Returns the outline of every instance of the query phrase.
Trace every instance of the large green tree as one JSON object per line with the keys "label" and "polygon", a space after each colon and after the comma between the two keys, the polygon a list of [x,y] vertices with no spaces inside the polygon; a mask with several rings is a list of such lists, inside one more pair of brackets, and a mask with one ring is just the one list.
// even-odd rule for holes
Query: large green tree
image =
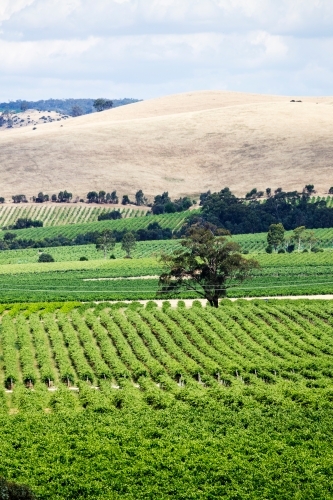
{"label": "large green tree", "polygon": [[219,299],[226,297],[228,288],[251,277],[251,270],[259,267],[258,262],[253,259],[247,259],[242,256],[240,246],[230,239],[230,233],[224,230],[220,230],[208,223],[205,227],[193,226],[188,230],[187,236],[181,243],[182,248],[175,251],[172,255],[162,254],[161,260],[165,267],[165,271],[160,277],[159,282],[160,288],[158,293],[173,292],[179,292],[184,289],[197,292],[200,296],[208,300],[211,306],[218,307]]}
{"label": "large green tree", "polygon": [[274,248],[276,252],[279,247],[283,245],[284,241],[284,236],[285,230],[282,224],[278,223],[279,224],[272,224],[269,226],[269,230],[267,236],[267,241],[269,246]]}

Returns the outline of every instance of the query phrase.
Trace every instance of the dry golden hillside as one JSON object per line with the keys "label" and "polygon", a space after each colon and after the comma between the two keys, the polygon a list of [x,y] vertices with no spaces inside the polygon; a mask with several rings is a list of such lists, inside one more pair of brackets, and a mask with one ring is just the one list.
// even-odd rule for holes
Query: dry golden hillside
{"label": "dry golden hillside", "polygon": [[[100,113],[75,118],[63,123],[56,122],[38,125],[35,131],[31,128],[5,130],[0,133],[0,148],[1,196],[23,193],[30,196],[41,190],[50,194],[66,188],[81,197],[91,190],[116,190],[121,194],[133,195],[139,188],[149,196],[166,190],[173,196],[199,193],[208,189],[217,190],[227,185],[239,195],[254,187],[260,189],[282,187],[286,189],[296,189],[312,182],[320,193],[325,193],[333,183],[333,97],[310,98],[260,95],[218,91],[203,91],[176,95],[140,102]],[[291,99],[303,100],[292,104]]]}

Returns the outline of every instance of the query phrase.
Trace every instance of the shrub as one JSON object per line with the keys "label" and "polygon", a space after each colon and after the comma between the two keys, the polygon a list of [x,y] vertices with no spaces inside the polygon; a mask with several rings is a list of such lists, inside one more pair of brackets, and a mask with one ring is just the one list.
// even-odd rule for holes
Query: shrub
{"label": "shrub", "polygon": [[88,261],[88,258],[84,256],[82,256],[82,258],[81,256],[79,260],[82,261]]}
{"label": "shrub", "polygon": [[54,262],[54,258],[49,254],[43,253],[39,256],[38,262]]}
{"label": "shrub", "polygon": [[286,252],[285,251],[284,249],[279,249],[278,252],[278,254],[282,254]]}
{"label": "shrub", "polygon": [[114,210],[112,211],[100,214],[98,217],[98,221],[107,220],[112,220],[121,219],[122,217],[122,213],[121,215],[120,211]]}
{"label": "shrub", "polygon": [[271,254],[273,251],[273,247],[269,245],[268,245],[265,250],[267,252],[265,253]]}

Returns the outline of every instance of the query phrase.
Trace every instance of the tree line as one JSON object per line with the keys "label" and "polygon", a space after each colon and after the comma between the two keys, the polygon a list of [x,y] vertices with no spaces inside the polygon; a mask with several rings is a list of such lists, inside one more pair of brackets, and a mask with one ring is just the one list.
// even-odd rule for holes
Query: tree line
{"label": "tree line", "polygon": [[[197,202],[188,197],[181,197],[172,201],[167,191],[160,195],[156,195],[152,203],[149,203],[147,198],[141,189],[136,192],[133,200],[126,194],[122,196],[121,204],[125,206],[129,204],[140,206],[146,206],[150,207],[153,214],[173,213],[187,210]],[[116,190],[108,192],[102,190],[98,191],[89,191],[85,199],[76,197],[74,202],[104,204],[119,204],[119,197]],[[51,195],[40,192],[35,196],[31,196],[30,201],[37,203],[51,202],[58,203],[68,203],[73,201],[73,194],[67,190],[63,190],[56,194]],[[11,196],[13,203],[28,203],[27,195],[21,194]],[[5,203],[5,198],[0,197],[0,203]]]}
{"label": "tree line", "polygon": [[268,245],[265,252],[270,253],[274,252],[281,253],[297,251],[298,252],[309,252],[307,251],[317,252],[324,251],[317,246],[318,241],[313,230],[309,230],[304,226],[300,226],[294,229],[291,235],[285,237],[285,229],[282,223],[271,224],[267,234],[267,241]]}
{"label": "tree line", "polygon": [[200,214],[191,216],[183,228],[183,234],[192,223],[199,223],[204,224],[208,222],[218,227],[227,229],[233,234],[244,234],[262,232],[267,232],[270,225],[281,223],[286,230],[292,230],[303,225],[310,229],[333,227],[333,208],[326,207],[326,200],[310,202],[310,197],[314,190],[314,186],[310,185],[301,192],[286,192],[280,187],[274,193],[267,187],[267,197],[260,201],[252,190],[246,198],[240,198],[234,195],[228,187],[217,193],[206,192],[200,195],[200,204],[202,208]]}
{"label": "tree line", "polygon": [[[34,101],[22,100],[11,101],[7,103],[5,102],[0,103],[0,112],[12,112],[17,113],[31,109],[35,109],[39,111],[44,111],[49,112],[54,111],[65,114],[75,116],[83,115],[92,113],[95,111],[102,111],[111,107],[115,108],[121,106],[137,102],[140,100],[131,98],[115,99],[110,100],[106,98],[88,99],[83,98],[79,99],[69,98],[71,99],[51,99]],[[108,106],[110,102],[112,102],[112,106]],[[74,113],[78,111],[79,115]]]}

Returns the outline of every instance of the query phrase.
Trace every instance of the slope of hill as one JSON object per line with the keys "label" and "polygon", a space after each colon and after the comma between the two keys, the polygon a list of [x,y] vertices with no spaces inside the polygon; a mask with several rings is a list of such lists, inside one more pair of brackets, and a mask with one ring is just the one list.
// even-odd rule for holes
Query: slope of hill
{"label": "slope of hill", "polygon": [[[333,122],[333,98],[306,98],[260,95],[215,91],[204,91],[163,97],[73,119],[61,125],[55,122],[38,125],[35,130],[29,128],[12,130],[0,136],[0,150],[1,196],[22,192],[29,196],[40,190],[51,192],[66,188],[75,194],[82,195],[93,189],[117,190],[132,195],[138,189],[143,189],[146,194],[153,195],[166,190],[173,196],[199,193],[208,189],[217,190],[227,185],[238,194],[243,194],[251,188],[282,187],[286,189],[299,189],[306,183],[314,183],[320,193],[326,192],[333,183],[333,174],[331,170]],[[290,102],[292,98],[303,102]]]}

